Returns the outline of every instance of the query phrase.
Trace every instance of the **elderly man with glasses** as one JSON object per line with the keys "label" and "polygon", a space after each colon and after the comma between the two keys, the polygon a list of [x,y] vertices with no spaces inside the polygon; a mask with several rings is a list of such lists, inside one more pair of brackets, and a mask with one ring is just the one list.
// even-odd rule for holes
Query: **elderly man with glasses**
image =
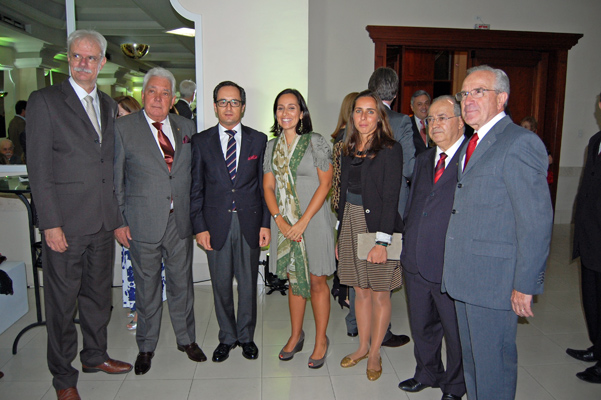
{"label": "elderly man with glasses", "polygon": [[509,95],[509,80],[504,71],[486,66],[480,66],[470,69],[456,98],[461,104],[463,118],[475,131],[460,156],[454,201],[446,237],[442,289],[454,299],[462,348],[464,374],[468,397],[472,400],[483,399],[514,400],[517,381],[517,359],[516,336],[518,317],[532,317],[532,297],[543,292],[544,277],[551,236],[553,214],[546,176],[548,161],[545,146],[537,135],[514,124],[504,111]]}

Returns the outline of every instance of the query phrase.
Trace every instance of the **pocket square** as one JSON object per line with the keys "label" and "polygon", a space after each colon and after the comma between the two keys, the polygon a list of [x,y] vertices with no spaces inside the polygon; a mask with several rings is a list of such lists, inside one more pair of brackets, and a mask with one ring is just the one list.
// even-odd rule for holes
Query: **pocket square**
{"label": "pocket square", "polygon": [[183,144],[185,144],[190,143],[190,139],[186,134],[183,139]]}
{"label": "pocket square", "polygon": [[258,156],[257,155],[253,155],[249,157],[248,160],[248,161],[258,159]]}

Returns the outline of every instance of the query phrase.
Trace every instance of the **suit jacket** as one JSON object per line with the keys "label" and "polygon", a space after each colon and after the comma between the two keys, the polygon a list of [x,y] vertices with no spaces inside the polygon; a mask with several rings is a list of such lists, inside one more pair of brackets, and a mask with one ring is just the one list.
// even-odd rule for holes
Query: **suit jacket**
{"label": "suit jacket", "polygon": [[420,129],[417,125],[414,117],[410,116],[412,126],[413,134],[413,140],[415,148],[415,155],[416,157],[420,154],[425,151],[429,148],[424,142],[422,138],[420,133]]}
{"label": "suit jacket", "polygon": [[[526,294],[538,294],[543,292],[544,277],[552,230],[553,214],[548,186],[546,179],[548,158],[545,147],[537,135],[516,125],[506,116],[493,126],[477,146],[464,171],[458,170],[458,180],[453,207],[446,236],[443,278],[443,287],[453,299],[467,303],[494,309],[511,310],[511,294],[513,289]],[[465,155],[466,145],[460,154]]]}
{"label": "suit jacket", "polygon": [[10,122],[8,128],[8,138],[13,142],[14,146],[14,154],[20,157],[23,153],[23,150],[20,138],[22,133],[24,133],[26,129],[26,121],[19,116],[15,116]]}
{"label": "suit jacket", "polygon": [[192,111],[190,107],[186,102],[181,99],[175,103],[174,107],[177,111],[178,114],[183,117],[190,119],[192,119],[193,115]]}
{"label": "suit jacket", "polygon": [[192,234],[190,219],[191,153],[190,139],[195,132],[195,127],[192,121],[174,114],[168,114],[174,139],[174,158],[170,172],[143,111],[141,111],[119,118],[116,123],[115,158],[115,172],[114,177],[115,191],[124,222],[122,226],[129,226],[133,238],[137,241],[148,243],[159,243],[166,231],[172,200],[178,235],[182,240]]}
{"label": "suit jacket", "polygon": [[113,230],[122,224],[113,188],[114,120],[117,114],[117,104],[107,95],[98,91],[100,106],[103,143],[100,145],[97,134],[82,104],[69,81],[65,80],[61,83],[33,92],[28,100],[28,170],[31,187],[37,210],[40,230],[61,227],[66,235],[80,236],[97,233],[102,227],[107,230]]}
{"label": "suit jacket", "polygon": [[242,234],[251,248],[257,248],[259,244],[259,236],[260,228],[270,228],[270,214],[263,197],[263,161],[267,138],[265,134],[243,125],[236,176],[234,183],[230,178],[221,146],[218,125],[197,134],[192,140],[193,165],[192,169],[191,216],[194,234],[209,230],[211,238],[211,246],[218,251],[222,248],[230,229],[232,214],[232,204],[234,200]]}
{"label": "suit jacket", "polygon": [[389,119],[389,122],[393,131],[395,140],[402,146],[403,160],[403,166],[402,173],[405,178],[402,183],[400,191],[398,210],[400,215],[403,215],[409,194],[409,184],[413,171],[415,159],[415,149],[413,141],[413,133],[411,124],[411,120],[407,115],[393,111],[386,107],[386,111]]}
{"label": "suit jacket", "polygon": [[601,237],[601,158],[598,154],[599,148],[601,141],[601,130],[591,138],[588,145],[587,157],[582,179],[577,195],[576,200],[575,222],[573,252],[573,258],[580,256],[583,265],[590,269],[601,272],[601,249],[599,245]]}
{"label": "suit jacket", "polygon": [[453,205],[461,149],[467,144],[465,139],[448,164],[438,182],[434,185],[434,164],[437,152],[435,147],[429,149],[417,157],[413,176],[409,200],[403,220],[405,225],[403,249],[401,257],[401,262],[405,271],[414,274],[419,274],[427,281],[440,284],[442,279],[446,233]]}
{"label": "suit jacket", "polygon": [[[373,232],[383,232],[389,234],[396,232],[403,232],[403,222],[397,208],[401,184],[404,179],[402,175],[403,167],[403,152],[399,143],[394,143],[393,148],[382,148],[374,158],[365,157],[361,172],[361,181],[362,199],[368,231]],[[348,187],[350,165],[352,157],[343,155],[341,160],[340,205],[338,211],[338,219],[342,225]]]}

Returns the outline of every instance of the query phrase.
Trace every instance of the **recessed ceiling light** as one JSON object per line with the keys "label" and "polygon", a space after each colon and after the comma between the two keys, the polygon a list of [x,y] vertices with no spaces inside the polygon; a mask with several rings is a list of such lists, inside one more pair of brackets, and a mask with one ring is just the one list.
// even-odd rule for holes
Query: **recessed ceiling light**
{"label": "recessed ceiling light", "polygon": [[166,33],[184,36],[191,37],[195,37],[195,29],[189,28],[179,28],[177,29],[171,30],[166,32]]}

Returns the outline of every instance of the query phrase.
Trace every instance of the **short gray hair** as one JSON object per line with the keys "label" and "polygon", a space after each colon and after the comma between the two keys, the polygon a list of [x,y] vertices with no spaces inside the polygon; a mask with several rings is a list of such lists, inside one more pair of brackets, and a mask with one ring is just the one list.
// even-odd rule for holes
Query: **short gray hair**
{"label": "short gray hair", "polygon": [[169,71],[161,67],[155,67],[148,71],[144,77],[142,91],[145,91],[148,81],[153,77],[160,77],[167,78],[171,83],[171,91],[173,95],[175,92],[176,81],[174,75]]}
{"label": "short gray hair", "polygon": [[376,93],[383,101],[393,101],[397,94],[399,85],[399,79],[395,70],[389,67],[378,67],[372,74],[369,80],[368,87],[369,90]]}
{"label": "short gray hair", "polygon": [[[485,71],[493,73],[495,76],[495,81],[493,89],[498,92],[503,92],[507,93],[509,99],[510,89],[510,84],[509,79],[507,75],[503,70],[499,69],[493,68],[487,65],[480,65],[471,68],[467,70],[466,77],[470,75],[471,73],[479,71]],[[508,98],[504,105],[506,108]]]}
{"label": "short gray hair", "polygon": [[436,103],[440,101],[444,101],[446,100],[452,103],[453,105],[453,110],[454,116],[461,116],[461,107],[460,103],[457,102],[454,96],[447,95],[443,95],[434,99],[434,100],[431,105],[432,106]]}
{"label": "short gray hair", "polygon": [[185,98],[192,97],[194,94],[196,90],[196,84],[191,80],[182,80],[184,81],[180,82],[179,88],[181,97]]}
{"label": "short gray hair", "polygon": [[101,50],[101,57],[105,57],[107,46],[107,40],[99,32],[92,30],[75,30],[68,36],[67,43],[68,52],[71,53],[71,48],[74,42],[84,39],[92,40],[97,43]]}
{"label": "short gray hair", "polygon": [[432,100],[430,95],[426,91],[422,90],[417,90],[412,96],[410,102],[412,106],[414,103],[414,99],[416,98],[424,95],[427,96],[428,100],[430,101]]}
{"label": "short gray hair", "polygon": [[12,146],[14,149],[14,145],[13,141],[8,138],[4,137],[5,138],[0,138],[0,146],[2,146],[5,142],[9,142]]}

